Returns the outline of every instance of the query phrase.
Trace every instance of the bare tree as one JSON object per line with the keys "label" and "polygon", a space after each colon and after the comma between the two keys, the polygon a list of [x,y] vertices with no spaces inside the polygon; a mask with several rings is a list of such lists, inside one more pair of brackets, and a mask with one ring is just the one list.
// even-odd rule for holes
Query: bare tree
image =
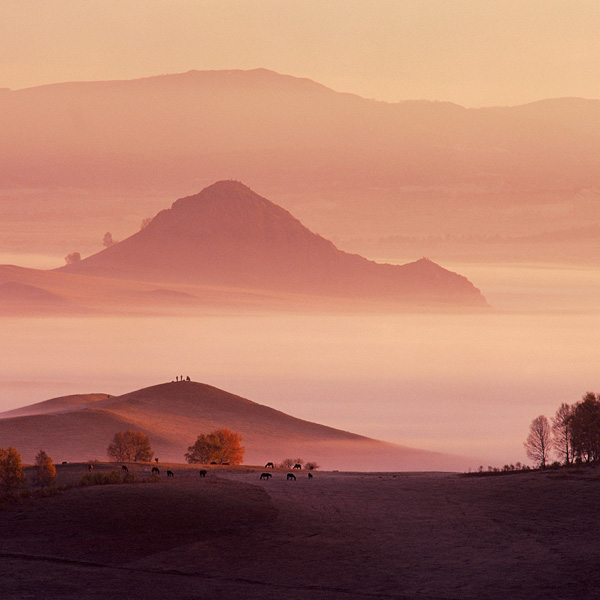
{"label": "bare tree", "polygon": [[128,429],[128,431],[116,433],[111,444],[108,445],[107,452],[108,456],[116,461],[143,461],[148,462],[152,460],[153,454],[149,437],[141,431],[137,432]]}
{"label": "bare tree", "polygon": [[552,439],[550,426],[548,420],[544,415],[540,415],[532,421],[530,428],[530,432],[524,445],[528,457],[532,460],[539,464],[541,468],[545,468],[547,459],[549,458],[549,453],[552,447]]}
{"label": "bare tree", "polygon": [[558,456],[565,464],[569,465],[573,461],[572,436],[573,410],[571,406],[566,403],[562,403],[557,410],[555,415],[552,419],[552,430],[554,438],[554,448]]}

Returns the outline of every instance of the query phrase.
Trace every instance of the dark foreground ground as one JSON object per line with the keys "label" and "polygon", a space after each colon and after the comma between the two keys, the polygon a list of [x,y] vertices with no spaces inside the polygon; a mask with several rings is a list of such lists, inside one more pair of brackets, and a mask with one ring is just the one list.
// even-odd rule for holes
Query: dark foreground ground
{"label": "dark foreground ground", "polygon": [[[595,470],[579,474],[529,473],[502,477],[466,478],[448,474],[373,474],[317,473],[311,481],[303,471],[296,481],[286,481],[286,471],[275,471],[271,480],[259,481],[260,471],[241,469],[213,469],[205,479],[187,466],[171,466],[176,476],[156,483],[101,486],[72,489],[47,498],[33,498],[0,506],[0,599],[35,599],[298,599],[307,600],[381,598],[410,599],[600,599],[600,478]],[[61,481],[77,480],[84,471],[83,465],[59,465]],[[95,470],[112,469],[101,464]]]}

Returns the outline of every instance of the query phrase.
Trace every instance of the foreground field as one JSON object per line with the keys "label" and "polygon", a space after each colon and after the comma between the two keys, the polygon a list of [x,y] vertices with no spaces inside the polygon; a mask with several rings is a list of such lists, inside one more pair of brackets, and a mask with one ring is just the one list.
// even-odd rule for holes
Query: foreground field
{"label": "foreground field", "polygon": [[[260,470],[212,468],[205,479],[186,465],[163,466],[160,483],[101,486],[73,489],[48,498],[35,498],[0,509],[0,594],[3,599],[42,598],[97,598],[336,599],[340,598],[457,599],[597,599],[600,594],[598,559],[600,477],[594,472],[564,476],[530,473],[503,477],[463,478],[453,474],[419,473],[316,473],[312,480],[299,471],[297,481],[286,481],[286,471],[274,470],[271,480],[259,481]],[[58,465],[62,482],[75,481],[85,472],[84,465]],[[165,467],[174,471],[174,478],[163,477]],[[110,472],[110,465],[98,465],[95,470]]]}

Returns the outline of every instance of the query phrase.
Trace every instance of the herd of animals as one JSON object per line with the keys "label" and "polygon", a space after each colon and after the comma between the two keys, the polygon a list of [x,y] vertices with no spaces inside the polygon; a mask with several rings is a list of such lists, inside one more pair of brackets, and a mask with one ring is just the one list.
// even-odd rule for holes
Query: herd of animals
{"label": "herd of animals", "polygon": [[[154,465],[151,469],[145,468],[144,473],[150,473],[153,475],[160,475],[160,468]],[[261,480],[268,480],[272,477],[272,473],[266,472],[262,472],[259,478]],[[296,481],[297,477],[294,473],[288,472],[286,478],[289,482],[291,480]],[[200,477],[206,477],[209,472],[205,469],[201,469],[199,472]],[[268,462],[264,467],[274,469],[274,462]],[[302,469],[302,466],[298,462],[292,468],[296,470]],[[166,470],[167,477],[174,477],[174,473],[170,470]],[[129,469],[126,465],[122,465],[121,468],[123,472],[128,473]],[[91,462],[88,466],[88,471],[91,472],[95,466]],[[308,472],[308,479],[312,479],[314,475],[310,472]],[[66,461],[62,463],[66,465]]]}

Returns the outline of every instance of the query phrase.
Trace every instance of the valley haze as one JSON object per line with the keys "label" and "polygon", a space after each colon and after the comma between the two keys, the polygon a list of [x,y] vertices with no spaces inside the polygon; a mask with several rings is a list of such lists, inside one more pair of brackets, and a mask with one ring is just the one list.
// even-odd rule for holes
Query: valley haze
{"label": "valley haze", "polygon": [[[0,128],[7,143],[0,150],[0,255],[13,265],[0,267],[0,305],[4,346],[0,390],[4,409],[102,388],[121,395],[183,370],[202,380],[306,419],[411,447],[475,457],[494,465],[525,460],[521,446],[530,420],[539,413],[551,414],[561,401],[573,402],[594,385],[598,360],[598,239],[600,223],[596,148],[600,101],[561,97],[519,106],[470,109],[439,101],[379,102],[337,92],[308,79],[257,70],[198,71],[126,81],[64,83],[0,93]],[[232,224],[199,202],[225,186],[252,201],[255,210]],[[423,297],[410,305],[392,298],[405,275],[431,296],[444,288],[454,300],[424,307]],[[210,224],[238,228],[228,239],[210,238]],[[194,257],[193,263],[159,251],[165,242]],[[73,251],[89,258],[54,271]],[[286,256],[284,239],[291,237],[301,252]],[[118,243],[101,251],[107,230]],[[267,215],[284,228],[261,227]],[[158,213],[156,220],[140,232],[140,223]],[[270,265],[268,270],[247,268],[249,263]],[[233,271],[218,269],[228,260]]]}
{"label": "valley haze", "polygon": [[[600,355],[600,55],[598,2],[487,0],[317,1],[209,0],[32,3],[2,0],[0,87],[0,448],[14,447],[23,458],[27,488],[10,498],[0,474],[0,598],[98,599],[357,600],[599,600],[598,562],[600,469],[596,463],[535,469],[524,447],[531,425],[598,390]],[[184,454],[197,437],[221,427],[241,434],[245,461],[237,465],[184,464]],[[154,452],[151,462],[107,462],[107,447],[119,431],[147,433]],[[42,448],[56,464],[56,489],[39,487],[36,456]],[[278,467],[287,457],[320,464],[314,471]]]}

